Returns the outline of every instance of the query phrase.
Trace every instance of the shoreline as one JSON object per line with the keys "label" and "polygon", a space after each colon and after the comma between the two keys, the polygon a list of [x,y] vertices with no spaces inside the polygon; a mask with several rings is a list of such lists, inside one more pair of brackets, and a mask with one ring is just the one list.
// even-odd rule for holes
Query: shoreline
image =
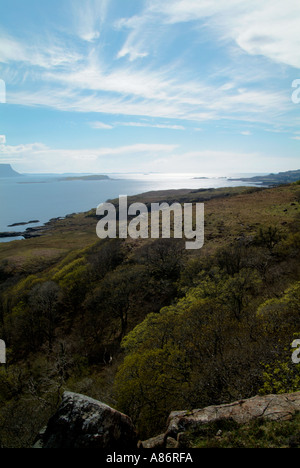
{"label": "shoreline", "polygon": [[[6,231],[0,232],[0,243],[11,242],[15,240],[25,240],[40,237],[53,228],[53,224],[58,221],[66,219],[78,213],[73,213],[53,218],[39,226],[33,227],[29,227],[24,231]],[[259,189],[266,189],[290,183],[295,183],[294,181],[290,182],[284,181],[274,183],[274,180],[262,180],[262,177],[255,177],[253,178],[226,179],[230,182],[233,181],[249,182],[251,181],[253,185],[242,186],[250,188],[251,187]],[[203,191],[218,190],[218,188],[211,187],[209,188],[194,190],[196,189],[167,189],[162,191],[160,190],[155,191],[157,194],[171,192],[177,192],[179,193],[183,191],[194,193]],[[26,222],[20,222],[9,225],[7,227],[25,226],[31,224],[40,223],[40,220],[33,220]],[[153,191],[137,194],[133,197],[140,197],[154,192]],[[227,188],[230,189],[234,188],[229,186],[227,187],[221,187],[223,190]],[[300,172],[300,171],[290,171],[294,174]],[[201,179],[197,177],[193,179]]]}
{"label": "shoreline", "polygon": [[[0,232],[0,239],[11,239],[12,242],[16,238],[20,238],[18,240],[25,240],[33,238],[41,237],[44,233],[50,231],[54,223],[58,221],[63,220],[73,215],[69,214],[62,217],[53,218],[48,221],[42,225],[34,227],[30,227],[23,231]],[[15,223],[7,227],[25,226],[29,224],[38,223],[41,221],[31,221],[29,222],[19,223]],[[9,242],[11,241],[6,241]]]}
{"label": "shoreline", "polygon": [[[41,237],[52,230],[57,222],[64,220],[81,213],[88,213],[95,208],[91,208],[93,209],[81,212],[75,212],[61,216],[52,218],[48,221],[41,225],[33,227],[28,227],[23,231],[19,230],[13,231],[4,231],[0,232],[0,243],[7,243],[12,242],[15,240],[24,240]],[[228,186],[228,187],[209,188],[189,189],[174,189],[158,190],[138,193],[129,197],[131,199],[135,199],[139,200],[142,196],[143,200],[146,197],[148,203],[149,196],[154,197],[157,202],[161,202],[165,200],[165,197],[169,198],[171,196],[175,200],[177,196],[185,196],[197,194],[201,195],[201,201],[205,201],[206,197],[203,194],[213,192],[220,190],[224,190],[228,189],[230,191],[240,187],[232,187]],[[40,221],[36,220],[27,222],[14,223],[8,226],[9,227],[25,226]],[[251,188],[260,188],[256,185],[251,186],[241,186],[240,188],[248,189]],[[115,201],[117,199],[108,199],[107,202]]]}

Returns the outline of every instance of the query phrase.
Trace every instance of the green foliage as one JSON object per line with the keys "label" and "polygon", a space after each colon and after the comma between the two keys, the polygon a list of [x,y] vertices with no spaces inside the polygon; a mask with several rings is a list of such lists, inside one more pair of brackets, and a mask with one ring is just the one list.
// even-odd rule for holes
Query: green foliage
{"label": "green foliage", "polygon": [[284,362],[277,361],[277,362],[265,366],[265,372],[263,373],[264,383],[261,389],[260,388],[260,393],[265,394],[278,394],[291,393],[298,392],[300,388],[300,366],[293,363],[291,359],[292,351],[291,352],[288,361]]}
{"label": "green foliage", "polygon": [[271,336],[276,337],[276,342],[282,340],[285,345],[290,344],[295,333],[297,333],[300,328],[300,313],[299,315],[300,307],[300,282],[296,282],[294,285],[287,289],[285,293],[279,298],[266,300],[258,309],[258,316],[264,328]]}
{"label": "green foliage", "polygon": [[158,348],[146,350],[142,353],[137,352],[126,357],[124,362],[119,371],[115,384],[118,390],[118,405],[131,415],[139,424],[139,431],[143,434],[149,433],[149,429],[156,429],[158,421],[164,422],[169,413],[172,409],[182,405],[182,394],[189,391],[189,369],[188,360],[185,354],[179,346],[169,344],[165,344],[162,348]]}
{"label": "green foliage", "polygon": [[300,414],[296,414],[291,420],[285,421],[264,421],[259,419],[245,425],[240,426],[232,422],[222,422],[205,426],[202,430],[186,433],[182,441],[182,449],[187,448],[280,448],[300,448],[299,426],[300,422]]}
{"label": "green foliage", "polygon": [[[129,414],[133,418],[142,434],[146,435],[159,429],[159,425],[172,410],[189,409],[236,397],[238,393],[233,376],[252,366],[253,343],[246,339],[249,318],[246,312],[251,295],[255,294],[255,288],[259,282],[256,274],[242,270],[239,275],[228,277],[217,270],[211,277],[206,276],[200,279],[200,284],[191,290],[175,305],[162,309],[160,313],[148,315],[144,321],[125,337],[122,343],[126,353],[125,359],[116,376],[115,387],[119,408]],[[249,384],[249,376],[244,375],[237,384],[238,391]]]}
{"label": "green foliage", "polygon": [[53,276],[53,281],[58,282],[61,287],[69,291],[73,289],[78,283],[84,281],[87,270],[87,266],[84,258],[78,258],[69,263],[66,265]]}
{"label": "green foliage", "polygon": [[256,245],[260,246],[264,246],[270,250],[271,252],[277,244],[282,240],[283,236],[282,234],[277,227],[271,226],[270,226],[266,228],[261,227],[259,230],[258,234],[256,236],[255,241]]}

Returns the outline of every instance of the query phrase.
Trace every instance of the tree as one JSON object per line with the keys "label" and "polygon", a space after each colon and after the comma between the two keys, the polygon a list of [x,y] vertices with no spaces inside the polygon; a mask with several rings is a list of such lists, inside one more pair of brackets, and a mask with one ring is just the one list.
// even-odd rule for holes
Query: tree
{"label": "tree", "polygon": [[149,274],[156,278],[163,280],[167,279],[174,281],[178,279],[181,271],[183,259],[184,249],[182,241],[174,239],[159,239],[145,246],[139,253],[140,258],[147,267]]}
{"label": "tree", "polygon": [[254,241],[256,245],[265,247],[271,252],[272,252],[275,246],[283,239],[283,235],[282,234],[277,227],[270,226],[266,228],[260,228],[258,233],[255,238]]}
{"label": "tree", "polygon": [[60,288],[54,281],[48,281],[38,285],[33,288],[29,296],[29,306],[33,311],[35,316],[41,323],[43,327],[43,333],[48,343],[49,353],[52,349],[55,329],[58,323],[59,316],[58,312],[58,308]]}
{"label": "tree", "polygon": [[93,341],[99,344],[108,343],[115,339],[120,342],[127,331],[129,320],[131,324],[131,328],[135,325],[140,316],[140,307],[144,302],[144,298],[147,293],[147,285],[145,267],[138,265],[131,265],[127,267],[123,266],[107,274],[100,282],[97,288],[91,292],[84,303],[84,307],[86,312],[84,319],[85,333],[93,337]]}

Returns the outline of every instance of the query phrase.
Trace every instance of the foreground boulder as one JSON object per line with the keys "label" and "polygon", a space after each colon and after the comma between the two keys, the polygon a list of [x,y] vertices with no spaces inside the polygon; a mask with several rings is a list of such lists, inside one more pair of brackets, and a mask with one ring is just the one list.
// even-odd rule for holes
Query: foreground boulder
{"label": "foreground boulder", "polygon": [[237,401],[231,404],[226,404],[218,406],[213,406],[201,409],[190,411],[184,411],[172,412],[169,417],[167,424],[167,431],[164,438],[170,437],[177,438],[178,434],[188,431],[195,430],[199,427],[208,424],[220,421],[229,420],[233,421],[239,424],[246,424],[256,419],[261,419],[271,421],[282,421],[291,420],[296,413],[300,411],[300,392],[297,393],[276,395],[258,396],[250,399]]}
{"label": "foreground boulder", "polygon": [[85,396],[68,392],[64,392],[61,404],[57,412],[49,421],[47,427],[40,434],[34,446],[36,448],[96,448],[110,450],[132,449],[137,447],[137,438],[134,427],[129,417],[119,412],[100,402]]}

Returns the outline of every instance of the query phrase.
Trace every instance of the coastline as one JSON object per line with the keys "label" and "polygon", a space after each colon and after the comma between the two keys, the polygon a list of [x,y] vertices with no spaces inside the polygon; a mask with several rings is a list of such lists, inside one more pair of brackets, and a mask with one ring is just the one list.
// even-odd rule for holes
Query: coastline
{"label": "coastline", "polygon": [[[70,214],[63,217],[52,218],[47,222],[40,226],[32,227],[27,228],[25,231],[0,232],[0,242],[8,242],[16,240],[23,240],[40,237],[45,233],[50,231],[54,226],[57,221],[63,220],[69,217],[73,216],[73,214]],[[35,223],[39,223],[39,221],[29,221],[31,222],[18,223],[8,226],[9,227],[26,225]],[[2,239],[12,239],[10,240],[1,240]]]}
{"label": "coastline", "polygon": [[[183,202],[194,203],[196,200],[200,202],[205,202],[214,197],[222,197],[226,192],[226,196],[233,195],[241,190],[258,189],[256,190],[262,189],[254,185],[252,186],[245,186],[209,188],[187,189],[178,189],[154,190],[138,193],[127,197],[130,202],[139,201],[145,202],[147,206],[152,202],[162,203],[165,202],[176,202],[179,198]],[[52,218],[48,221],[38,226],[28,227],[24,230],[8,231],[0,231],[0,243],[8,243],[17,240],[25,240],[34,238],[38,238],[48,233],[54,229],[59,221],[66,220],[76,215],[85,214],[89,217],[96,217],[96,213],[91,216],[91,212],[96,212],[96,207],[89,210],[80,211]],[[33,221],[14,223],[7,227],[25,226],[33,223]],[[117,203],[117,198],[113,198],[106,201],[110,202]]]}
{"label": "coastline", "polygon": [[[275,174],[271,174],[267,176],[259,176],[248,178],[226,178],[228,182],[238,182],[251,184],[247,187],[253,187],[265,189],[290,183],[297,183],[296,180],[299,180],[300,174],[300,170],[295,171],[290,171],[283,173]],[[60,220],[66,219],[77,213],[70,214],[53,218],[41,225],[32,227],[28,227],[24,230],[8,231],[4,231],[0,232],[0,243],[9,242],[16,240],[23,240],[40,237],[51,230],[56,222]],[[183,192],[190,193],[196,193],[214,190],[219,190],[215,188],[192,189],[173,189],[159,190],[147,192],[142,192],[134,196],[138,198],[144,197],[150,193],[158,195],[161,194],[163,198],[165,194],[178,194]],[[102,175],[98,175],[94,176],[82,176],[75,179],[87,180],[91,181],[96,179],[107,180],[114,180]],[[6,226],[9,228],[21,226],[25,226],[41,222],[38,220],[32,220],[27,222],[17,222]],[[201,179],[209,180],[209,178],[203,177],[195,177],[194,180]],[[69,181],[76,180],[72,177],[64,179]],[[223,190],[227,188],[229,190],[233,188],[229,186],[227,187],[222,187]]]}

